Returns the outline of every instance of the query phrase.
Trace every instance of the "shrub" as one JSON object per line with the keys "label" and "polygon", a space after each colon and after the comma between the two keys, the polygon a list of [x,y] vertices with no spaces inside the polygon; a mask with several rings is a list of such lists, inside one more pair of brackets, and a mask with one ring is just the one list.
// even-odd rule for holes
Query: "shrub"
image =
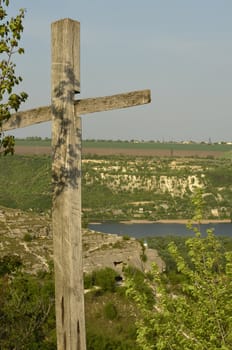
{"label": "shrub", "polygon": [[25,242],[31,242],[33,240],[33,236],[29,233],[25,233],[23,238]]}
{"label": "shrub", "polygon": [[22,261],[20,257],[17,255],[6,255],[0,259],[0,277],[10,273],[14,272],[19,269],[22,265]]}
{"label": "shrub", "polygon": [[14,349],[21,350],[25,349],[42,350],[51,350],[56,348],[55,316],[54,299],[54,285],[51,273],[44,274],[43,278],[24,273],[17,273],[13,279],[0,278],[0,312],[1,316],[0,339],[0,349]]}
{"label": "shrub", "polygon": [[123,240],[130,240],[131,237],[128,235],[123,235]]}
{"label": "shrub", "polygon": [[143,253],[140,255],[141,261],[145,263],[147,260],[148,259],[146,254],[144,253]]}
{"label": "shrub", "polygon": [[101,270],[95,271],[95,284],[100,287],[101,287],[103,291],[107,291],[114,292],[116,289],[116,283],[115,279],[117,275],[117,274],[113,269],[106,267],[106,268]]}
{"label": "shrub", "polygon": [[207,237],[202,238],[199,232],[196,232],[196,236],[187,240],[186,245],[191,265],[186,261],[180,253],[174,243],[169,243],[169,250],[175,261],[179,275],[175,282],[179,283],[179,287],[175,289],[175,296],[170,288],[170,281],[165,280],[159,272],[155,264],[153,270],[153,282],[144,279],[144,284],[156,291],[155,295],[153,295],[153,308],[144,297],[144,292],[140,288],[140,284],[132,277],[127,279],[127,283],[128,293],[133,297],[141,312],[141,317],[137,324],[138,330],[137,342],[142,349],[151,349],[161,350],[168,349],[172,343],[172,349],[187,349],[192,350],[207,349],[222,349],[229,350],[232,342],[232,304],[231,300],[232,290],[232,252],[227,252],[223,251],[220,241],[216,238],[212,231],[208,230]]}
{"label": "shrub", "polygon": [[99,270],[95,270],[91,273],[84,276],[84,288],[89,289],[95,286],[96,286],[100,287],[102,291],[107,292],[105,291],[114,292],[116,289],[116,280],[117,274],[113,269],[106,267],[106,268]]}
{"label": "shrub", "polygon": [[94,277],[93,273],[88,273],[90,274],[85,274],[84,277],[84,288],[87,289],[91,289],[94,285],[95,284]]}
{"label": "shrub", "polygon": [[111,302],[108,302],[104,307],[104,313],[105,317],[109,320],[113,320],[117,318],[118,314],[116,306]]}

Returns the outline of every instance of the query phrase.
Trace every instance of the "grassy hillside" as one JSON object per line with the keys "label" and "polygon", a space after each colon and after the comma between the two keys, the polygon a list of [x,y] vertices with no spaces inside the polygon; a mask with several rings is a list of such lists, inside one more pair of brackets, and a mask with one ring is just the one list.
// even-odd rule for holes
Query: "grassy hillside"
{"label": "grassy hillside", "polygon": [[97,220],[107,220],[146,219],[151,220],[192,218],[194,209],[191,200],[193,193],[197,188],[201,188],[204,193],[205,207],[204,218],[214,218],[227,219],[231,217],[231,211],[232,189],[231,183],[232,175],[232,169],[230,160],[217,159],[193,159],[153,158],[139,157],[141,158],[123,157],[115,157],[113,158],[89,158],[83,160],[83,167],[84,171],[83,182],[83,208],[86,217]]}
{"label": "grassy hillside", "polygon": [[[182,219],[191,218],[193,214],[193,207],[191,201],[192,194],[196,188],[203,188],[205,204],[205,218],[224,219],[231,219],[232,185],[232,167],[230,159],[167,158],[117,156],[111,157],[87,156],[82,163],[82,204],[85,220],[118,220],[141,219],[155,220],[164,219]],[[51,209],[51,158],[47,156],[11,156],[0,158],[0,205],[27,210],[31,208],[37,211]]]}
{"label": "grassy hillside", "polygon": [[51,187],[50,183],[51,175],[51,158],[47,156],[35,156],[31,157],[23,156],[14,156],[0,157],[0,205],[12,208],[26,209],[26,210],[30,208],[38,210],[48,210],[51,206]]}

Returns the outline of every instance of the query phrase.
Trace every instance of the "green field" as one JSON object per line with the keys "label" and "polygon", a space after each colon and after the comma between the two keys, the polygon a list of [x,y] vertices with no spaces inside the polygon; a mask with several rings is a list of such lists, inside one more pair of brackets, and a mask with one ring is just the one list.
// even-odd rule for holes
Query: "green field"
{"label": "green field", "polygon": [[[99,148],[132,149],[155,150],[168,150],[197,151],[206,151],[227,152],[232,151],[232,145],[223,143],[221,144],[217,143],[213,144],[203,143],[189,143],[189,144],[170,142],[145,142],[125,141],[95,140],[82,140],[83,148]],[[16,146],[26,146],[30,147],[47,146],[51,146],[51,139],[43,139],[35,137],[34,138],[20,139],[16,139]]]}
{"label": "green field", "polygon": [[47,147],[51,146],[51,139],[42,139],[39,137],[35,137],[31,138],[21,139],[16,139],[15,142],[16,146],[21,146],[36,147],[40,146],[43,147]]}
{"label": "green field", "polygon": [[191,150],[196,151],[212,151],[227,152],[232,150],[232,145],[224,144],[217,144],[195,143],[185,144],[181,143],[163,142],[138,142],[116,141],[91,141],[85,140],[87,141],[83,141],[83,147],[88,148],[113,148],[117,149],[124,148],[130,149],[159,150],[171,150],[169,149],[178,150],[183,150],[187,151]]}

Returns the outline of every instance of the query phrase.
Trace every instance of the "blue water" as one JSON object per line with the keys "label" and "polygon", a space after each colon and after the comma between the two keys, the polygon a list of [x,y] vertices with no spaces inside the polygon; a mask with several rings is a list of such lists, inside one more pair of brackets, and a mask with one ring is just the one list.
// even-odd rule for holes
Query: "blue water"
{"label": "blue water", "polygon": [[[181,224],[169,223],[170,224],[162,223],[157,223],[135,224],[112,223],[89,224],[89,228],[96,231],[106,233],[116,234],[121,235],[127,235],[131,237],[140,238],[146,237],[161,236],[175,235],[176,236],[187,236],[194,235],[193,231],[188,230],[185,224]],[[215,223],[211,224],[200,224],[200,230],[203,236],[205,234],[207,229],[214,229],[215,234],[218,236],[228,236],[232,237],[232,223],[220,223],[216,224]]]}

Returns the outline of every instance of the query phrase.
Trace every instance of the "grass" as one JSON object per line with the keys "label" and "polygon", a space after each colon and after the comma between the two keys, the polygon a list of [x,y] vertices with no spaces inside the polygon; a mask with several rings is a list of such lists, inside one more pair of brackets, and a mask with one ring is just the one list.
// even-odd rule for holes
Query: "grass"
{"label": "grass", "polygon": [[[136,332],[135,325],[135,320],[136,310],[132,302],[125,297],[124,293],[111,293],[107,292],[103,294],[98,295],[97,293],[92,292],[85,295],[85,301],[87,332],[91,334],[96,337],[107,337],[115,342],[128,342],[128,349],[136,348],[135,343],[135,336]],[[111,303],[117,311],[117,317],[110,320],[105,313],[105,307]]]}
{"label": "grass", "polygon": [[45,210],[51,208],[51,158],[47,156],[35,156],[31,157],[27,156],[16,156],[0,157],[0,204],[6,207],[25,209]]}
{"label": "grass", "polygon": [[232,150],[232,145],[224,144],[208,144],[198,143],[184,144],[180,143],[148,142],[140,142],[138,143],[122,141],[83,141],[83,147],[88,148],[113,148],[118,149],[122,148],[133,149],[148,149],[171,150],[176,151],[174,150],[197,151],[214,151],[227,152]]}
{"label": "grass", "polygon": [[37,146],[42,147],[47,147],[51,146],[51,139],[46,139],[35,138],[31,139],[17,139],[15,140],[16,146],[24,146],[33,147]]}

